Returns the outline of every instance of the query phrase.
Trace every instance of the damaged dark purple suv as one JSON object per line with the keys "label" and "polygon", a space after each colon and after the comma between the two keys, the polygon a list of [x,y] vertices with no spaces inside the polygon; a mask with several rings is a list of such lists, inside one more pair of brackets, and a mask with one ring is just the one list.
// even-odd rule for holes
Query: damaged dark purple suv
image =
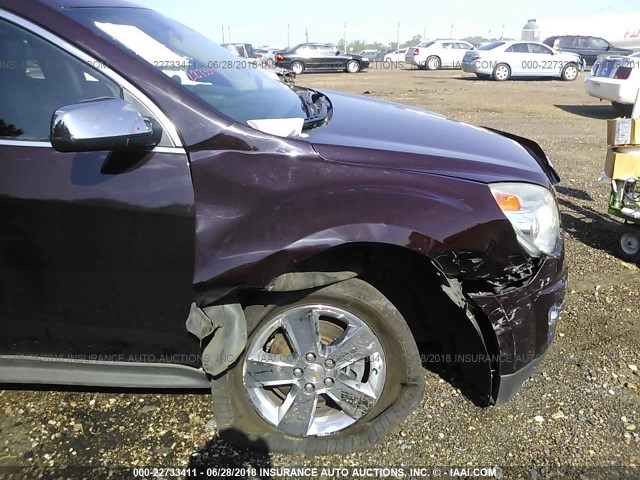
{"label": "damaged dark purple suv", "polygon": [[224,436],[236,442],[281,451],[335,452],[367,448],[387,434],[411,412],[424,395],[423,364],[435,362],[462,381],[470,395],[485,406],[510,399],[542,359],[552,339],[567,286],[563,243],[553,185],[559,180],[538,144],[522,138],[460,123],[416,108],[337,93],[287,86],[196,33],[152,11],[117,0],[0,0],[0,382],[159,388],[212,388],[217,422]]}

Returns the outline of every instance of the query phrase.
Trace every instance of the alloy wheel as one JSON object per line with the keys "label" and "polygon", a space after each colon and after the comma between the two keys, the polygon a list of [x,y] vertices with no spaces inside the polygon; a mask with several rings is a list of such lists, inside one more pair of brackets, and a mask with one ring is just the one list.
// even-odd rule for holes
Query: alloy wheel
{"label": "alloy wheel", "polygon": [[375,406],[381,396],[385,381],[387,365],[381,342],[366,323],[354,314],[338,307],[317,304],[297,307],[284,311],[261,329],[248,347],[243,367],[244,387],[253,406],[263,419],[280,430],[296,436],[328,435],[344,429],[366,416]]}

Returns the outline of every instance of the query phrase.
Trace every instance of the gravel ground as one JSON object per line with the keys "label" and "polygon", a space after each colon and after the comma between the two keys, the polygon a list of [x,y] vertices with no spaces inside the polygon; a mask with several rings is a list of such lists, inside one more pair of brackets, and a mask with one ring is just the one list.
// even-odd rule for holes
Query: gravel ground
{"label": "gravel ground", "polygon": [[[432,372],[424,370],[428,393],[416,411],[391,436],[371,450],[361,453],[316,457],[256,453],[238,450],[219,439],[208,393],[151,394],[143,392],[39,390],[0,389],[0,466],[23,466],[39,468],[12,472],[0,469],[1,478],[97,478],[97,471],[82,468],[56,472],[51,467],[83,466],[108,467],[115,478],[134,478],[131,470],[116,470],[140,466],[243,466],[281,468],[306,465],[330,468],[374,467],[403,468],[403,472],[347,471],[350,478],[358,473],[409,478],[409,466],[441,466],[441,477],[475,478],[483,473],[461,469],[500,466],[497,478],[551,478],[640,478],[640,333],[640,268],[614,257],[614,241],[619,223],[606,215],[608,183],[599,181],[606,149],[606,119],[615,117],[610,105],[587,96],[583,88],[584,73],[575,82],[545,81],[514,81],[503,83],[477,80],[458,71],[373,70],[355,75],[341,74],[301,75],[298,84],[368,95],[422,107],[472,124],[499,128],[537,140],[552,159],[563,180],[558,189],[567,241],[567,254],[571,278],[567,306],[562,315],[557,339],[543,364],[511,403],[481,410]],[[345,471],[334,471],[334,476],[317,471],[320,478],[345,478]],[[435,478],[430,469],[417,476]],[[291,478],[281,469],[272,476]]]}

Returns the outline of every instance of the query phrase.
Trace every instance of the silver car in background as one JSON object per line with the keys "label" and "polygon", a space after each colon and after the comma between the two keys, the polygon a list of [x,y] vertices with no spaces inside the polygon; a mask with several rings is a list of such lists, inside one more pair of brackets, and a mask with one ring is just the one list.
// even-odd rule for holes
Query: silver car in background
{"label": "silver car in background", "polygon": [[435,41],[423,42],[415,47],[408,48],[404,59],[405,63],[416,66],[420,69],[435,70],[442,68],[460,68],[465,52],[474,48],[472,44],[463,40],[437,40]]}
{"label": "silver car in background", "polygon": [[529,41],[496,41],[465,53],[462,64],[463,71],[476,74],[480,78],[492,78],[497,81],[504,81],[514,77],[522,78],[533,77],[553,77],[568,81],[572,81],[576,79],[580,70],[580,58],[577,54],[565,52],[558,52],[539,42]]}

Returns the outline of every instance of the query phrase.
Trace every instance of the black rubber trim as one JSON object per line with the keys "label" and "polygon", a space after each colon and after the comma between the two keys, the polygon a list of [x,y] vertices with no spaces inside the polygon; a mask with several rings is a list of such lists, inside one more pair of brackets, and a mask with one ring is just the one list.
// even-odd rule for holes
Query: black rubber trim
{"label": "black rubber trim", "polygon": [[512,399],[521,388],[524,382],[533,374],[535,370],[542,362],[546,354],[535,359],[527,365],[514,373],[500,376],[498,393],[494,404],[499,404],[504,403]]}

